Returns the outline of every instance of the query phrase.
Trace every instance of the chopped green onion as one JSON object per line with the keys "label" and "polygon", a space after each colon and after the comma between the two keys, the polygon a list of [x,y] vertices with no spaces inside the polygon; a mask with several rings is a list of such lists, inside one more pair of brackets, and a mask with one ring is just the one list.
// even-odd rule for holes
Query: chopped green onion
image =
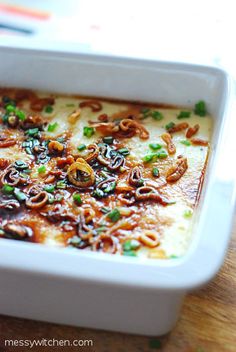
{"label": "chopped green onion", "polygon": [[63,196],[63,195],[57,193],[55,196],[55,201],[60,202],[62,201],[64,197]]}
{"label": "chopped green onion", "polygon": [[95,133],[95,131],[93,127],[89,127],[85,126],[83,129],[83,135],[89,138]]}
{"label": "chopped green onion", "polygon": [[45,191],[49,193],[53,193],[55,189],[55,186],[53,185],[46,185],[44,188]]}
{"label": "chopped green onion", "polygon": [[112,222],[116,222],[120,219],[121,215],[119,210],[116,208],[115,208],[109,213],[107,214],[109,215],[107,215]]}
{"label": "chopped green onion", "polygon": [[156,155],[157,154],[148,154],[143,157],[143,162],[146,163],[151,162]]}
{"label": "chopped green onion", "polygon": [[56,185],[56,188],[61,189],[65,189],[66,187],[66,183],[62,180],[60,181],[58,181]]}
{"label": "chopped green onion", "polygon": [[191,112],[189,111],[180,111],[180,112],[177,117],[177,119],[189,118],[191,114]]}
{"label": "chopped green onion", "polygon": [[191,217],[193,212],[191,212],[193,211],[189,209],[185,211],[184,212],[183,216],[186,218],[190,218]]}
{"label": "chopped green onion", "polygon": [[41,173],[39,174],[44,173],[45,173],[46,169],[46,166],[44,165],[40,166],[38,169],[38,173]]}
{"label": "chopped green onion", "polygon": [[126,251],[135,250],[139,248],[141,244],[140,243],[138,240],[134,239],[128,239],[130,240],[126,240],[123,244],[122,246],[124,251]]}
{"label": "chopped green onion", "polygon": [[24,121],[26,118],[25,113],[23,111],[19,110],[15,110],[16,117],[17,115],[21,121]]}
{"label": "chopped green onion", "polygon": [[33,171],[29,169],[28,169],[24,169],[23,172],[25,174],[29,174]]}
{"label": "chopped green onion", "polygon": [[167,130],[168,130],[174,127],[175,125],[175,123],[173,122],[168,123],[165,127]]}
{"label": "chopped green onion", "polygon": [[24,133],[31,137],[35,137],[38,136],[39,130],[38,128],[31,128],[33,129],[29,129]]}
{"label": "chopped green onion", "polygon": [[102,213],[106,214],[110,212],[111,211],[110,208],[106,207],[103,207],[100,209]]}
{"label": "chopped green onion", "polygon": [[77,147],[78,151],[82,151],[86,149],[86,145],[84,144],[82,144]]}
{"label": "chopped green onion", "polygon": [[157,152],[157,156],[159,159],[163,159],[167,157],[169,155],[163,150],[161,151],[158,153]]}
{"label": "chopped green onion", "polygon": [[129,155],[130,153],[128,149],[126,148],[122,148],[118,150],[119,153],[125,156]]}
{"label": "chopped green onion", "polygon": [[104,192],[100,189],[98,188],[94,190],[93,195],[93,196],[97,198],[101,198],[104,197]]}
{"label": "chopped green onion", "polygon": [[8,113],[13,112],[15,112],[15,108],[16,110],[15,106],[9,105],[8,106],[7,104],[6,109]]}
{"label": "chopped green onion", "polygon": [[182,140],[179,142],[186,146],[190,146],[191,145],[190,141],[186,140]]}
{"label": "chopped green onion", "polygon": [[48,126],[48,130],[47,128],[48,132],[52,132],[58,127],[58,123],[56,122],[52,124],[49,124]]}
{"label": "chopped green onion", "polygon": [[53,107],[50,105],[49,105],[45,107],[44,111],[47,113],[52,113],[53,111]]}
{"label": "chopped green onion", "polygon": [[158,111],[153,111],[151,114],[152,118],[158,121],[162,120],[164,118],[163,114]]}
{"label": "chopped green onion", "polygon": [[48,198],[48,202],[49,204],[53,204],[55,200],[54,196],[50,193],[49,192]]}
{"label": "chopped green onion", "polygon": [[75,193],[74,192],[73,197],[74,202],[78,204],[79,205],[83,204],[82,203],[81,195],[79,193]]}
{"label": "chopped green onion", "polygon": [[170,258],[173,259],[177,259],[180,258],[176,255],[170,255],[169,259]]}
{"label": "chopped green onion", "polygon": [[14,194],[18,201],[21,201],[19,202],[26,200],[27,198],[28,197],[24,194],[26,193],[24,193],[17,188],[14,189]]}
{"label": "chopped green onion", "polygon": [[139,186],[143,186],[144,184],[144,179],[140,178],[142,179],[137,180],[137,185]]}
{"label": "chopped green onion", "polygon": [[102,191],[105,193],[109,193],[113,191],[114,190],[115,190],[116,185],[116,181],[112,182],[109,182],[107,187]]}
{"label": "chopped green onion", "polygon": [[107,144],[113,144],[114,138],[111,136],[106,136],[103,138],[103,142]]}
{"label": "chopped green onion", "polygon": [[160,144],[156,143],[151,143],[150,145],[149,143],[149,148],[153,150],[158,150],[162,148],[162,146]]}
{"label": "chopped green onion", "polygon": [[20,174],[21,177],[27,179],[28,177],[28,175],[26,173],[22,172]]}
{"label": "chopped green onion", "polygon": [[2,188],[3,193],[8,194],[12,194],[15,188],[9,185],[5,184]]}
{"label": "chopped green onion", "polygon": [[200,101],[195,104],[194,112],[195,114],[203,117],[204,116],[207,114],[206,105],[204,101]]}
{"label": "chopped green onion", "polygon": [[158,177],[159,175],[159,169],[157,167],[153,167],[152,172],[152,173],[154,177]]}

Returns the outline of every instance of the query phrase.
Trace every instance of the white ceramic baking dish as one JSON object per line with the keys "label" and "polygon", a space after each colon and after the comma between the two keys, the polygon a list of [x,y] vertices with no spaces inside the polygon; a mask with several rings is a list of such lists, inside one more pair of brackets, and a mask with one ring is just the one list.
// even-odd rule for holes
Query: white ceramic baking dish
{"label": "white ceramic baking dish", "polygon": [[81,251],[76,252],[69,249],[50,248],[42,245],[26,243],[4,239],[0,239],[0,313],[28,318],[87,327],[150,335],[160,335],[168,332],[174,325],[178,317],[182,301],[187,292],[208,282],[219,269],[224,257],[230,234],[235,198],[234,175],[230,154],[233,140],[230,131],[235,130],[235,123],[229,113],[230,108],[231,82],[226,73],[216,68],[182,64],[108,57],[50,50],[41,50],[0,46],[0,86],[9,86],[30,88],[92,96],[97,96],[177,104],[191,106],[200,99],[204,99],[210,112],[214,117],[214,132],[209,163],[193,231],[193,240],[188,252],[183,258],[166,260],[142,259]]}

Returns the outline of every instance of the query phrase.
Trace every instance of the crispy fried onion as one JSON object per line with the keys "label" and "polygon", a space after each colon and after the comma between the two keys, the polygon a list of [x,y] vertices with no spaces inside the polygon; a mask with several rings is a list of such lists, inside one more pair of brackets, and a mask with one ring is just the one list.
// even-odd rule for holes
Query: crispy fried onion
{"label": "crispy fried onion", "polygon": [[170,134],[169,133],[165,133],[161,135],[162,140],[166,143],[168,152],[170,155],[175,154],[176,150],[176,148],[172,140],[172,138]]}
{"label": "crispy fried onion", "polygon": [[112,171],[116,171],[117,170],[123,165],[125,160],[123,155],[119,154],[114,150],[109,147],[109,146],[105,144],[100,147],[98,157],[97,155],[97,160],[103,165],[107,166],[108,169]]}
{"label": "crispy fried onion", "polygon": [[7,184],[11,186],[15,186],[21,183],[22,179],[20,176],[20,175],[19,171],[15,169],[16,168],[10,166],[3,172],[1,177],[0,180],[1,185]]}
{"label": "crispy fried onion", "polygon": [[102,234],[98,236],[92,245],[92,250],[95,251],[99,251],[99,250],[104,252],[113,254],[116,253],[117,249],[117,239],[113,236],[111,236],[106,234]]}
{"label": "crispy fried onion", "polygon": [[193,127],[189,127],[186,133],[186,137],[189,138],[190,138],[198,132],[200,127],[199,124],[194,125]]}
{"label": "crispy fried onion", "polygon": [[135,192],[133,191],[127,191],[129,192],[119,194],[118,197],[118,198],[123,204],[130,205],[134,204],[136,199],[135,198]]}
{"label": "crispy fried onion", "polygon": [[44,122],[41,116],[39,115],[35,115],[33,116],[29,115],[29,117],[28,115],[24,121],[20,121],[20,127],[24,130],[26,130],[32,128],[37,128],[42,129]]}
{"label": "crispy fried onion", "polygon": [[133,230],[136,226],[137,228],[138,220],[138,216],[134,215],[132,215],[132,216],[120,219],[119,221],[109,228],[106,232],[107,235],[115,234],[116,231],[123,230]]}
{"label": "crispy fried onion", "polygon": [[169,128],[168,127],[168,132],[171,133],[179,132],[188,128],[189,127],[188,123],[184,122],[183,123],[175,124],[173,127]]}
{"label": "crispy fried onion", "polygon": [[102,110],[102,105],[99,101],[95,100],[86,100],[88,101],[84,101],[79,104],[79,107],[82,108],[87,107],[91,108],[92,112],[98,112]]}
{"label": "crispy fried onion", "polygon": [[5,237],[20,240],[26,239],[32,236],[33,234],[33,233],[32,229],[26,226],[20,224],[16,224],[12,222],[10,222],[3,226],[3,229],[5,233]]}
{"label": "crispy fried onion", "polygon": [[77,229],[77,233],[82,240],[84,241],[88,241],[90,242],[93,236],[93,234],[92,227],[88,224],[92,222],[92,217],[90,221],[90,215],[86,216],[86,214],[83,209],[80,215],[78,224]]}
{"label": "crispy fried onion", "polygon": [[99,154],[99,146],[98,148],[97,144],[90,144],[87,148],[87,149],[89,152],[84,159],[87,161],[85,162],[89,162],[97,158]]}
{"label": "crispy fried onion", "polygon": [[94,184],[95,180],[95,175],[93,170],[89,164],[83,159],[82,158],[78,158],[74,163],[70,165],[67,171],[68,178],[71,183],[76,186],[85,188],[90,186]]}
{"label": "crispy fried onion", "polygon": [[108,166],[110,163],[110,157],[111,157],[110,153],[111,149],[109,148],[110,147],[109,146],[105,145],[105,144],[101,146],[99,152],[99,156],[98,154],[97,160],[103,165]]}
{"label": "crispy fried onion", "polygon": [[97,184],[94,194],[96,197],[101,198],[106,196],[114,191],[116,186],[116,178],[114,177],[110,177],[103,180]]}
{"label": "crispy fried onion", "polygon": [[34,196],[41,192],[42,190],[42,186],[40,185],[34,185],[32,186],[28,189],[27,194],[30,196]]}
{"label": "crispy fried onion", "polygon": [[63,168],[68,165],[70,165],[75,162],[75,161],[73,156],[70,155],[66,157],[58,158],[56,159],[57,163],[57,165],[59,168]]}
{"label": "crispy fried onion", "polygon": [[9,147],[15,145],[17,141],[16,138],[11,137],[6,135],[7,134],[1,133],[0,136],[0,148],[4,148]]}
{"label": "crispy fried onion", "polygon": [[[56,223],[64,221],[68,221],[73,224],[76,224],[76,218],[74,214],[70,214],[65,207],[65,206],[59,203],[55,205],[51,205],[47,206],[47,211],[39,213],[43,216],[47,217],[48,220],[53,223]],[[49,206],[49,210],[48,208]]]}
{"label": "crispy fried onion", "polygon": [[0,209],[7,210],[8,210],[12,211],[20,208],[20,203],[16,200],[2,200],[0,203]]}
{"label": "crispy fried onion", "polygon": [[4,169],[9,165],[10,161],[9,160],[4,158],[0,158],[0,169]]}
{"label": "crispy fried onion", "polygon": [[112,158],[110,162],[107,166],[108,169],[114,171],[118,170],[124,163],[124,156],[122,155],[115,155],[113,159]]}
{"label": "crispy fried onion", "polygon": [[54,140],[55,141],[50,141],[48,145],[49,152],[52,153],[62,153],[64,149],[64,148],[63,144],[59,142]]}
{"label": "crispy fried onion", "polygon": [[124,119],[120,121],[119,126],[119,131],[116,133],[117,137],[122,138],[128,138],[132,137],[137,134],[139,135],[140,139],[148,139],[149,137],[149,133],[141,123],[137,121],[129,119]]}
{"label": "crispy fried onion", "polygon": [[167,205],[172,203],[159,193],[160,192],[153,187],[149,186],[144,186],[139,188],[138,188],[135,193],[135,197],[137,201],[141,201],[150,200],[156,201],[161,204],[163,205]]}
{"label": "crispy fried onion", "polygon": [[188,167],[187,158],[180,157],[182,158],[177,159],[176,164],[167,170],[166,178],[167,182],[175,182],[181,178],[184,174],[186,171]]}
{"label": "crispy fried onion", "polygon": [[149,137],[149,133],[143,125],[138,121],[127,118],[124,119],[117,123],[116,121],[112,122],[105,122],[97,123],[93,124],[93,127],[98,131],[104,135],[112,135],[119,138],[130,138],[136,135],[139,135],[140,139],[148,139]]}
{"label": "crispy fried onion", "polygon": [[37,194],[31,197],[26,200],[26,207],[27,207],[31,209],[39,209],[46,205],[46,204],[48,201],[48,193],[46,191],[42,191]]}
{"label": "crispy fried onion", "polygon": [[102,114],[98,116],[98,120],[102,122],[108,122],[108,115],[104,113],[105,114]]}
{"label": "crispy fried onion", "polygon": [[95,211],[90,207],[84,207],[86,208],[82,208],[83,214],[85,221],[86,225],[87,224],[93,221],[93,220],[95,216]]}
{"label": "crispy fried onion", "polygon": [[150,230],[144,230],[144,231],[139,237],[139,241],[141,242],[148,247],[153,248],[159,245],[160,243],[159,235],[156,231]]}
{"label": "crispy fried onion", "polygon": [[193,145],[204,146],[208,146],[208,141],[198,138],[192,138],[191,141]]}
{"label": "crispy fried onion", "polygon": [[137,186],[137,187],[143,184],[142,173],[142,169],[139,167],[137,166],[130,170],[130,171],[128,175],[128,180],[130,185]]}
{"label": "crispy fried onion", "polygon": [[76,110],[67,117],[67,119],[70,124],[75,124],[79,118],[81,114],[81,110],[79,109]]}

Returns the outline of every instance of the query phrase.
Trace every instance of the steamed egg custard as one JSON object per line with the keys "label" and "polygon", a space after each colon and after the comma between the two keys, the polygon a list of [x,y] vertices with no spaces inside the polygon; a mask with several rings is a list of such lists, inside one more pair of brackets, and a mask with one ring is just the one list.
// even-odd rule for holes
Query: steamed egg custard
{"label": "steamed egg custard", "polygon": [[168,106],[161,104],[151,104],[62,95],[18,89],[2,89],[0,91],[0,238],[40,243],[52,246],[69,247],[74,250],[96,251],[120,255],[165,259],[179,257],[186,253],[192,238],[193,217],[201,190],[209,152],[212,126],[212,119],[207,112],[207,107],[203,100],[196,102],[192,108]]}

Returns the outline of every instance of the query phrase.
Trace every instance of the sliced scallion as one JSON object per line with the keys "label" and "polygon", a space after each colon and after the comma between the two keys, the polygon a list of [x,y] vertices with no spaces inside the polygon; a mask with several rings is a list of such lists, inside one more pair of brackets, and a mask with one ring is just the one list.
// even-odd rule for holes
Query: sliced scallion
{"label": "sliced scallion", "polygon": [[112,222],[117,222],[121,217],[120,211],[116,208],[115,208],[109,213],[107,214],[109,215],[107,215]]}
{"label": "sliced scallion", "polygon": [[56,122],[52,124],[49,124],[48,126],[48,130],[47,128],[48,132],[54,132],[57,127],[58,127],[58,123]]}
{"label": "sliced scallion", "polygon": [[89,138],[95,133],[95,131],[93,127],[91,127],[85,126],[83,129],[83,135]]}

